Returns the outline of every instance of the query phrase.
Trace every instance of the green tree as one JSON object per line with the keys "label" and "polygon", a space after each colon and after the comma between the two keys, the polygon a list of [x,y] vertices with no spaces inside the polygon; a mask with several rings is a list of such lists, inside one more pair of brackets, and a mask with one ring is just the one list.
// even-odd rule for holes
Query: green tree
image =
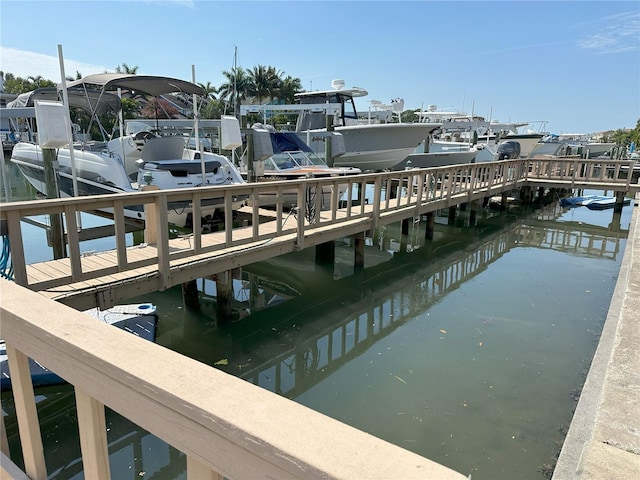
{"label": "green tree", "polygon": [[250,92],[250,79],[245,70],[239,67],[235,67],[230,71],[222,71],[223,74],[228,80],[219,87],[218,91],[219,97],[232,106],[234,114],[239,118],[241,102],[249,96]]}
{"label": "green tree", "polygon": [[224,114],[225,106],[225,102],[215,99],[211,99],[204,105],[200,112],[201,118],[208,119],[215,119],[219,118]]}
{"label": "green tree", "polygon": [[31,76],[26,78],[20,77],[16,77],[10,73],[5,73],[3,77],[4,81],[3,86],[4,92],[18,95],[19,94],[32,91],[38,88],[53,87],[58,86],[55,82],[45,79],[41,76]]}
{"label": "green tree", "polygon": [[206,84],[202,83],[198,83],[198,84],[205,92],[205,98],[208,100],[212,99],[216,99],[216,98],[215,94],[219,92],[218,91],[216,87],[208,81]]}
{"label": "green tree", "polygon": [[116,69],[116,73],[119,73],[136,75],[139,67],[137,66],[130,66],[126,63],[122,63],[122,64],[117,66]]}
{"label": "green tree", "polygon": [[121,100],[123,116],[124,119],[132,119],[138,117],[140,110],[140,105],[138,101],[134,99],[125,97]]}
{"label": "green tree", "polygon": [[261,65],[257,65],[247,72],[250,80],[250,94],[256,98],[258,104],[262,104],[263,99],[268,98],[271,100],[277,95],[282,82],[281,77],[283,73],[278,71],[273,67],[268,67]]}
{"label": "green tree", "polygon": [[282,81],[279,88],[277,96],[281,103],[287,104],[291,104],[295,103],[295,94],[303,91],[303,90],[300,78],[295,78],[288,75]]}

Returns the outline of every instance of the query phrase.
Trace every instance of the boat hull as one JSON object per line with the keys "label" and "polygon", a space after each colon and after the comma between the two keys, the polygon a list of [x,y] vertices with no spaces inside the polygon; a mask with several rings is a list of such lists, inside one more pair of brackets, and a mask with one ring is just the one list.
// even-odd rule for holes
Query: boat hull
{"label": "boat hull", "polygon": [[[333,166],[344,167],[355,167],[365,171],[378,171],[392,168],[415,150],[440,124],[414,123],[392,123],[388,124],[335,126],[334,130],[343,135],[345,153],[333,160]],[[324,157],[324,140],[313,140],[313,133],[327,131],[324,129],[297,132],[301,139],[307,143],[318,155]]]}
{"label": "boat hull", "polygon": [[469,151],[452,152],[418,153],[414,153],[408,156],[401,162],[394,167],[394,170],[402,170],[406,168],[427,168],[461,164],[470,163],[474,161],[477,153],[474,149]]}

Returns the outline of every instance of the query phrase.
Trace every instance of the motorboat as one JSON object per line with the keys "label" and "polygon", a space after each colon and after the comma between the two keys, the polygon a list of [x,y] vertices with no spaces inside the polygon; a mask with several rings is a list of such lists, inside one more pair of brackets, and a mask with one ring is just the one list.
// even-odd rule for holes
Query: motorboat
{"label": "motorboat", "polygon": [[[158,97],[176,93],[198,95],[205,94],[202,88],[190,82],[166,77],[107,73],[88,76],[67,84],[68,107],[83,109],[101,129],[103,141],[88,140],[86,133],[77,141],[56,149],[58,184],[60,196],[74,196],[134,192],[152,185],[162,189],[187,188],[244,183],[241,174],[227,157],[209,152],[187,148],[185,136],[164,137],[149,131],[117,136],[109,136],[99,121],[102,114],[115,113],[121,111],[121,99],[114,91],[125,91]],[[20,142],[14,146],[11,159],[38,192],[47,195],[42,147],[36,143]],[[186,227],[192,225],[190,203],[185,201],[168,204],[169,223]],[[58,100],[61,87],[57,89],[36,90],[20,100],[20,104],[29,106],[40,100]],[[213,215],[223,206],[224,198],[203,199],[201,212],[203,216]],[[137,220],[144,220],[143,206],[127,206],[124,215]],[[233,197],[233,208],[239,208],[245,201],[245,197]]]}
{"label": "motorboat", "polygon": [[[361,169],[348,166],[330,166],[293,132],[277,132],[273,127],[255,123],[252,128],[252,134],[254,138],[254,170],[258,180],[275,181],[281,180],[286,181],[304,178],[321,178],[356,175],[362,173]],[[297,201],[297,190],[284,190],[283,195],[283,206],[288,207],[294,206]],[[323,209],[329,207],[331,199],[332,187],[328,186],[322,188],[321,205]],[[276,204],[276,193],[268,196],[261,195],[260,200],[262,205]],[[240,170],[244,176],[248,175],[248,168],[247,154],[241,158]],[[347,190],[347,183],[338,184],[338,198]],[[315,191],[308,192],[309,196],[315,195]]]}
{"label": "motorboat", "polygon": [[514,132],[510,132],[500,138],[500,142],[515,141],[520,144],[520,156],[523,158],[528,158],[536,144],[546,135],[543,133],[539,133],[528,131],[522,133]]}
{"label": "motorboat", "polygon": [[333,80],[332,89],[299,93],[294,96],[300,105],[308,108],[300,113],[297,120],[295,131],[309,147],[321,156],[324,156],[325,146],[323,137],[317,134],[327,131],[326,113],[322,110],[328,105],[337,105],[333,117],[333,130],[342,134],[344,141],[344,153],[333,160],[333,166],[344,167],[355,167],[365,171],[378,171],[392,168],[404,159],[435,130],[440,127],[440,123],[360,123],[354,99],[368,95],[366,90],[360,87],[344,88],[343,80]]}
{"label": "motorboat", "polygon": [[[127,304],[119,305],[103,310],[96,308],[84,311],[90,321],[99,321],[123,330],[148,341],[155,342],[156,338],[158,316],[156,305],[149,303],[141,303],[139,304]],[[29,358],[29,366],[33,387],[40,387],[64,384],[64,380],[41,364]],[[11,389],[11,381],[5,342],[0,339],[0,391],[6,391]]]}
{"label": "motorboat", "polygon": [[405,160],[396,165],[393,170],[403,170],[409,168],[428,168],[445,166],[469,163],[473,163],[478,151],[474,148],[463,151],[439,152],[417,153],[413,153],[407,156]]}
{"label": "motorboat", "polygon": [[593,141],[580,134],[549,134],[540,139],[534,146],[529,157],[542,156],[555,156],[560,157],[575,156],[586,159],[602,157],[609,157],[616,144],[611,142],[599,142]]}

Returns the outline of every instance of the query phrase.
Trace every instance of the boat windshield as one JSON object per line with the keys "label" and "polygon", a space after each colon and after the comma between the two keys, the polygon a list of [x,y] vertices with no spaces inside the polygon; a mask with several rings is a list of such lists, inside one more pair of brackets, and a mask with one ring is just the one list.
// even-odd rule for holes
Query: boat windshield
{"label": "boat windshield", "polygon": [[358,125],[358,117],[353,96],[342,93],[337,91],[338,92],[320,92],[316,95],[312,94],[306,94],[303,96],[299,97],[300,104],[317,104],[336,103],[341,105],[340,117],[335,125],[343,126],[348,125]]}

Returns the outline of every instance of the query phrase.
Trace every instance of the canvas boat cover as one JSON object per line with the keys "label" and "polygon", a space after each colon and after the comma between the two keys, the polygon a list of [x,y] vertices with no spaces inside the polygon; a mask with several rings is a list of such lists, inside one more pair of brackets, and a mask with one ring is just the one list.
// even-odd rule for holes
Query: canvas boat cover
{"label": "canvas boat cover", "polygon": [[205,92],[203,88],[193,83],[175,78],[154,76],[139,75],[115,73],[101,73],[87,76],[79,80],[67,84],[67,89],[98,88],[109,91],[115,90],[119,88],[127,90],[131,90],[154,96],[158,96],[171,93],[176,93],[195,94],[204,96]]}
{"label": "canvas boat cover", "polygon": [[[110,112],[118,112],[121,106],[121,102],[118,96],[93,89],[91,90],[68,90],[69,108],[80,108],[96,115],[100,115]],[[7,104],[5,108],[18,108],[33,107],[38,100],[47,101],[62,101],[61,93],[55,88],[42,88],[21,94],[15,99]]]}
{"label": "canvas boat cover", "polygon": [[301,151],[310,153],[313,150],[301,140],[295,133],[285,132],[273,132],[270,134],[273,151],[274,154],[297,151]]}

